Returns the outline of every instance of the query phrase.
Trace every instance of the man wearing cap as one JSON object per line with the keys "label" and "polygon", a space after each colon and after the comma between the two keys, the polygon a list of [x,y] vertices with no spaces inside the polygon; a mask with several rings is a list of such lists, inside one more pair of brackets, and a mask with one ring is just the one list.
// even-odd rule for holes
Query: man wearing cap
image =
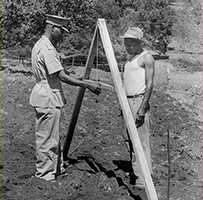
{"label": "man wearing cap", "polygon": [[[147,51],[143,49],[142,45],[143,33],[141,29],[136,27],[129,27],[129,28],[123,37],[124,39],[124,44],[127,52],[130,56],[126,63],[124,67],[124,71],[123,76],[124,86],[128,101],[133,115],[139,136],[142,145],[147,161],[150,172],[152,172],[151,165],[151,161],[149,139],[149,108],[150,110],[149,102],[151,95],[153,87],[155,67],[154,69],[154,60],[151,54]],[[133,149],[132,143],[129,138],[130,149],[131,155],[131,160],[134,174],[138,177],[136,180],[136,186],[140,188],[144,188],[144,181],[141,169],[139,163],[137,158],[136,160],[136,153]]]}
{"label": "man wearing cap", "polygon": [[56,51],[55,46],[60,40],[62,36],[63,31],[69,32],[66,28],[69,19],[53,15],[46,15],[46,27],[45,32],[41,38],[35,44],[32,51],[32,67],[36,82],[36,83],[32,90],[29,103],[34,107],[36,114],[35,120],[36,122],[35,132],[36,140],[36,172],[35,176],[47,180],[54,180],[56,176],[65,171],[61,154],[59,131],[61,109],[66,102],[64,96],[62,88],[61,81],[74,86],[80,86],[88,89],[95,94],[99,94],[101,90],[99,85],[95,83],[86,83],[74,75],[74,77],[64,70],[61,64],[58,52]]}

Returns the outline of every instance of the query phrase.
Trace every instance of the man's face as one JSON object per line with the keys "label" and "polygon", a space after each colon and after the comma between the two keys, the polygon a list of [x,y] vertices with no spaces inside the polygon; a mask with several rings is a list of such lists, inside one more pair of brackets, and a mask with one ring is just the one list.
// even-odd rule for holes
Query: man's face
{"label": "man's face", "polygon": [[140,47],[141,47],[140,44],[141,43],[140,40],[130,38],[126,38],[124,39],[124,43],[127,53],[128,51],[128,54],[132,55],[137,53]]}
{"label": "man's face", "polygon": [[61,27],[55,26],[53,26],[52,29],[52,36],[55,42],[61,42],[59,41],[63,38],[62,37],[64,31]]}

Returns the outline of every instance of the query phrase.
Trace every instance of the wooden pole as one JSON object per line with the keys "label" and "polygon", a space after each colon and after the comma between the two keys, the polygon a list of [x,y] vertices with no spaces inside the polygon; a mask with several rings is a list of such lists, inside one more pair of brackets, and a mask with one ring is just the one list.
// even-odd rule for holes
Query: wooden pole
{"label": "wooden pole", "polygon": [[122,109],[125,120],[129,133],[130,137],[132,141],[133,147],[135,151],[142,170],[145,183],[145,187],[148,199],[151,200],[158,200],[158,199],[150,173],[145,155],[143,150],[135,124],[132,113],[129,106],[125,92],[122,82],[120,72],[119,72],[113,49],[108,32],[105,21],[104,19],[98,19],[98,23],[97,23],[100,33],[101,38],[106,55],[109,65],[112,76],[114,82],[117,95]]}
{"label": "wooden pole", "polygon": [[171,171],[170,172],[171,167],[170,154],[170,136],[169,129],[167,129],[167,149],[168,163],[168,177],[167,192],[167,200],[170,200],[170,185]]}
{"label": "wooden pole", "polygon": [[[80,110],[85,91],[85,88],[80,87],[79,90],[73,112],[68,129],[66,137],[64,142],[63,149],[63,159],[66,160],[68,159],[68,153],[72,139],[75,128]],[[97,45],[97,40],[98,30],[97,26],[96,26],[93,38],[90,49],[88,57],[86,62],[85,69],[83,73],[83,79],[88,79],[90,74],[94,59],[96,55]]]}

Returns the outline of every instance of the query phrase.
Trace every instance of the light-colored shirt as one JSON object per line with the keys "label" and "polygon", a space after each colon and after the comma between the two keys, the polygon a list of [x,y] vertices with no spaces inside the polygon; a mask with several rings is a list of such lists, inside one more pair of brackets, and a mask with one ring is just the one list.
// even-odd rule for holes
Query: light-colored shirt
{"label": "light-colored shirt", "polygon": [[140,57],[141,57],[148,52],[146,51],[143,52],[135,58],[127,62],[124,67],[124,72],[123,76],[124,80],[124,88],[127,96],[128,95],[137,95],[142,94],[144,93],[146,88],[145,83],[145,68],[143,68],[138,65],[138,61]]}
{"label": "light-colored shirt", "polygon": [[65,101],[61,83],[59,79],[55,74],[55,73],[60,71],[64,69],[63,68],[60,61],[59,55],[55,48],[47,37],[43,35],[37,42],[34,46],[32,50],[32,68],[36,82],[35,86],[33,88],[31,93],[29,102],[32,106],[37,107],[41,107],[45,108],[52,107],[61,107],[64,105]]}

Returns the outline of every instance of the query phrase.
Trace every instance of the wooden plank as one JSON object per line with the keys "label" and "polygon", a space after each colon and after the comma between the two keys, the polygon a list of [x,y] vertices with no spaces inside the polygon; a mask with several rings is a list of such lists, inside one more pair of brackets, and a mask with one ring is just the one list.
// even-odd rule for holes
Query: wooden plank
{"label": "wooden plank", "polygon": [[101,85],[101,89],[103,89],[111,92],[115,92],[115,87],[113,86],[99,81],[89,80],[85,79],[87,80],[84,79],[83,81],[89,83],[97,82],[97,83]]}
{"label": "wooden plank", "polygon": [[[85,88],[80,87],[76,100],[71,119],[69,125],[67,133],[64,141],[63,148],[63,159],[66,160],[68,159],[68,153],[72,139],[75,128],[80,110],[85,91]],[[94,59],[96,55],[98,34],[98,30],[97,26],[96,26],[93,38],[90,49],[83,74],[83,79],[88,79],[90,74]]]}
{"label": "wooden plank", "polygon": [[127,99],[118,68],[113,49],[108,32],[105,21],[104,19],[98,19],[98,20],[97,24],[100,32],[101,39],[103,43],[104,48],[109,65],[117,94],[123,113],[124,117],[132,142],[134,148],[137,154],[138,159],[142,170],[145,183],[145,187],[148,199],[151,200],[158,200],[158,199],[154,186],[150,173],[145,155],[143,150],[135,124]]}

